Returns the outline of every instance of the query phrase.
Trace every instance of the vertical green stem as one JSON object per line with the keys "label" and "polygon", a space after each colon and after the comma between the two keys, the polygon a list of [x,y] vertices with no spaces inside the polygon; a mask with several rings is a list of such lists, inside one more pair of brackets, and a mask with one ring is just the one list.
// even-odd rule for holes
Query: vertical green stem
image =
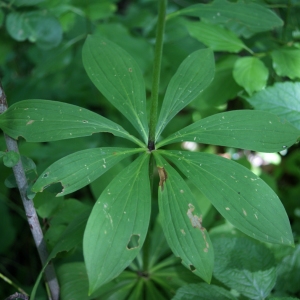
{"label": "vertical green stem", "polygon": [[161,65],[163,45],[163,37],[164,33],[166,12],[167,0],[158,0],[158,18],[156,36],[155,55],[154,59],[153,74],[151,101],[150,122],[149,127],[149,134],[148,149],[151,151],[155,149],[155,132],[157,120],[158,100],[159,88]]}
{"label": "vertical green stem", "polygon": [[[151,151],[155,149],[155,132],[157,120],[158,101],[159,89],[160,77],[161,65],[163,46],[163,39],[165,24],[166,10],[167,4],[167,0],[158,0],[158,18],[156,34],[155,54],[154,58],[153,75],[152,89],[151,98],[151,103],[150,120],[149,127],[150,129],[149,134],[148,149]],[[143,268],[146,273],[148,270],[150,244],[149,231],[143,246]],[[151,195],[153,195],[153,178],[154,158],[151,154],[149,165],[149,175],[151,191]]]}

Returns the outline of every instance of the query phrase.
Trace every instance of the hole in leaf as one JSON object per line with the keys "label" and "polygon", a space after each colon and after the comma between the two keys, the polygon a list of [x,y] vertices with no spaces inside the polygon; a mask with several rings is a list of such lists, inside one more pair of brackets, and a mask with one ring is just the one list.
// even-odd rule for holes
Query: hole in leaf
{"label": "hole in leaf", "polygon": [[193,265],[189,265],[190,269],[192,272],[196,270],[196,269]]}
{"label": "hole in leaf", "polygon": [[49,174],[49,172],[48,172],[44,174],[43,174],[42,178],[47,178]]}
{"label": "hole in leaf", "polygon": [[129,250],[134,249],[139,247],[139,243],[140,235],[134,234],[132,235],[131,235],[130,239],[127,245],[127,249]]}
{"label": "hole in leaf", "polygon": [[46,190],[47,188],[47,192],[52,193],[53,193],[57,194],[62,192],[63,191],[63,187],[61,183],[62,182],[58,182],[51,184],[47,186],[45,186],[43,190]]}

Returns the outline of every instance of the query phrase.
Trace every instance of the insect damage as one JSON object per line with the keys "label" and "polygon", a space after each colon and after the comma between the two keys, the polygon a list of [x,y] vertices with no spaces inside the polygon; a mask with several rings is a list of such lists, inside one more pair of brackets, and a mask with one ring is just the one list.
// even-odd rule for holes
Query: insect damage
{"label": "insect damage", "polygon": [[158,171],[160,179],[159,186],[161,187],[161,191],[165,190],[164,189],[164,184],[166,180],[168,177],[166,172],[164,168],[162,167],[158,167]]}

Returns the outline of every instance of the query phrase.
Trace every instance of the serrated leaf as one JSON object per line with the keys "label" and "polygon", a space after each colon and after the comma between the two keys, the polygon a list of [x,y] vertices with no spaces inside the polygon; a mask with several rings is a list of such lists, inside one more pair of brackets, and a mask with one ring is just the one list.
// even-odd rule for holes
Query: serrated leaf
{"label": "serrated leaf", "polygon": [[73,105],[65,103],[47,100],[24,100],[11,105],[4,113],[0,115],[0,128],[7,134],[15,139],[21,136],[28,142],[43,142],[60,140],[92,135],[93,133],[102,132],[108,132],[120,137],[128,139],[140,145],[144,145],[117,124],[89,110]]}
{"label": "serrated leaf", "polygon": [[158,151],[172,161],[210,201],[221,214],[236,227],[247,235],[264,242],[288,245],[293,245],[293,236],[288,218],[284,208],[279,198],[269,186],[262,180],[250,171],[241,165],[222,157],[206,153],[198,153],[182,151],[164,151],[160,150]]}
{"label": "serrated leaf", "polygon": [[114,278],[126,268],[139,252],[145,240],[150,218],[151,201],[149,176],[148,172],[149,154],[145,153],[137,159],[114,178],[97,201],[93,209],[87,224],[84,236],[83,247],[85,262],[89,279],[89,293],[92,293],[105,283]]}
{"label": "serrated leaf", "polygon": [[20,154],[16,152],[12,151],[8,151],[8,153],[7,151],[3,157],[3,162],[6,167],[13,167],[17,164],[20,159]]}
{"label": "serrated leaf", "polygon": [[214,59],[213,52],[209,49],[201,49],[194,52],[190,55],[182,62],[174,76],[172,78],[168,86],[164,99],[158,121],[156,128],[156,141],[163,130],[170,120],[181,110],[199,95],[211,82],[214,76]]}
{"label": "serrated leaf", "polygon": [[212,300],[210,299],[219,300],[235,300],[236,298],[228,291],[221,287],[211,284],[210,285],[206,283],[199,283],[197,284],[189,284],[182,287],[177,290],[176,295],[171,299],[174,300]]}
{"label": "serrated leaf", "polygon": [[184,128],[173,134],[164,140],[157,144],[156,148],[158,148],[171,143],[187,141],[239,148],[256,151],[265,152],[279,152],[289,147],[295,143],[300,136],[300,132],[293,126],[284,120],[280,120],[277,116],[267,112],[261,111],[242,110],[238,111],[233,111],[216,114],[196,122]]}
{"label": "serrated leaf", "polygon": [[250,96],[253,92],[262,90],[266,85],[268,79],[269,73],[268,69],[265,66],[263,62],[259,59],[255,57],[243,57],[236,60],[233,71],[233,76],[236,81],[240,86],[244,87]]}
{"label": "serrated leaf", "polygon": [[265,299],[270,293],[276,282],[276,265],[274,257],[271,251],[262,244],[243,237],[235,237],[213,236],[212,234],[212,240],[215,251],[215,260],[214,277],[230,288],[236,290],[243,295],[251,299]]}
{"label": "serrated leaf", "polygon": [[214,51],[224,51],[236,53],[240,51],[246,47],[242,41],[232,32],[218,25],[201,22],[186,22],[186,26],[190,35],[200,41],[205,45],[210,48]]}
{"label": "serrated leaf", "polygon": [[112,42],[100,36],[88,36],[83,48],[83,64],[88,75],[92,81],[99,90],[135,127],[146,143],[148,139],[148,128],[146,108],[146,103],[145,86],[141,71],[138,65],[132,57],[124,50]]}
{"label": "serrated leaf", "polygon": [[300,261],[300,245],[298,244],[295,248],[292,254],[288,255],[285,257],[283,259],[279,264],[277,270],[278,278],[276,286],[276,290],[283,292],[287,292],[293,294],[295,294],[300,291],[299,283]]}
{"label": "serrated leaf", "polygon": [[203,18],[213,23],[222,24],[226,25],[228,27],[238,25],[239,29],[238,32],[245,37],[249,37],[255,33],[267,31],[271,30],[277,27],[283,26],[283,22],[274,12],[263,6],[256,3],[246,2],[232,2],[221,0],[216,0],[208,4],[195,4],[183,9],[176,13],[177,14],[193,16]]}
{"label": "serrated leaf", "polygon": [[300,50],[298,49],[292,48],[281,49],[275,50],[271,52],[271,56],[273,61],[273,66],[278,76],[286,76],[292,79],[300,78]]}
{"label": "serrated leaf", "polygon": [[133,154],[143,151],[143,149],[136,149],[113,147],[108,147],[106,148],[98,148],[82,150],[67,156],[54,163],[45,170],[39,177],[33,186],[32,191],[37,192],[41,192],[49,186],[56,183],[61,183],[63,190],[56,196],[62,196],[78,190],[92,182],[121,160]]}
{"label": "serrated leaf", "polygon": [[289,122],[293,125],[300,130],[300,82],[282,82],[280,83],[275,83],[273,87],[268,87],[250,97],[245,97],[246,100],[256,109],[270,112]]}
{"label": "serrated leaf", "polygon": [[189,188],[185,182],[175,170],[160,156],[155,152],[155,157],[160,176],[159,191],[158,193],[161,222],[164,233],[168,243],[174,254],[182,259],[182,264],[193,272],[207,282],[211,280],[214,258],[213,248],[208,234],[206,230],[202,225],[202,217],[199,203],[197,202]]}

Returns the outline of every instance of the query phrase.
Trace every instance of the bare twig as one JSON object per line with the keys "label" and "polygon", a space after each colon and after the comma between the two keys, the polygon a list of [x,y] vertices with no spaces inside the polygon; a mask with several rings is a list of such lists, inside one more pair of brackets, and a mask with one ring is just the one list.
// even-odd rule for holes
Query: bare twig
{"label": "bare twig", "polygon": [[[39,255],[41,261],[43,265],[46,263],[48,257],[48,253],[41,228],[36,211],[34,207],[33,201],[27,198],[26,192],[28,187],[26,178],[25,173],[20,159],[19,162],[13,168],[13,170],[24,207],[27,218]],[[52,264],[50,263],[45,270],[45,275],[48,286],[51,294],[52,300],[59,300],[59,287],[54,268]],[[19,153],[17,142],[16,140],[10,137],[5,134],[5,138],[8,151],[13,151]],[[8,107],[4,91],[0,81],[0,114],[7,110]]]}
{"label": "bare twig", "polygon": [[28,300],[29,298],[28,296],[20,293],[15,292],[17,293],[15,293],[4,300],[10,300],[19,299]]}

